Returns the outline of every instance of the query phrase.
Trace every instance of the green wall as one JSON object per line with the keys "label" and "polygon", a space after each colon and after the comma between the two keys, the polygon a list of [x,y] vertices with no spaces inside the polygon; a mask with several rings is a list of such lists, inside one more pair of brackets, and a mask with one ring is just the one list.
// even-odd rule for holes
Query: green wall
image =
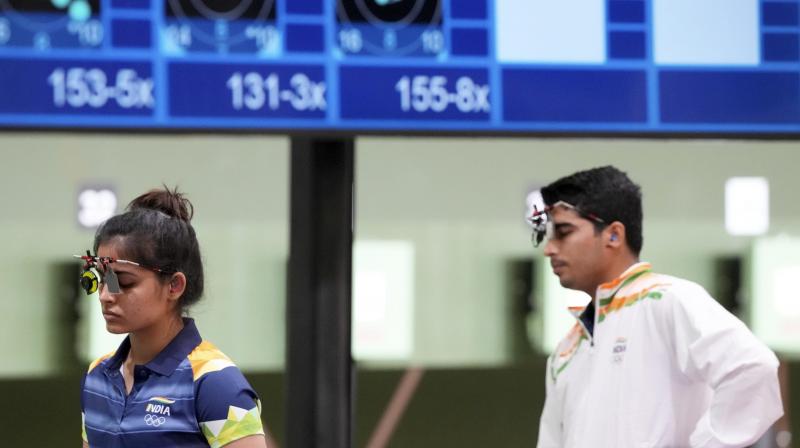
{"label": "green wall", "polygon": [[285,289],[285,261],[288,255],[288,142],[287,138],[136,135],[6,133],[0,136],[0,249],[0,358],[0,376],[44,376],[58,371],[59,323],[54,267],[71,261],[71,257],[91,247],[94,232],[80,229],[77,222],[77,191],[83,185],[105,184],[115,186],[121,208],[139,193],[164,183],[181,187],[195,204],[194,222],[200,241],[206,267],[206,298],[192,310],[205,337],[217,343],[244,368],[279,369],[283,362],[284,344],[283,317]]}
{"label": "green wall", "polygon": [[[362,239],[396,239],[410,241],[415,248],[414,352],[409,362],[433,367],[500,366],[513,361],[515,348],[510,331],[517,317],[509,311],[508,261],[538,256],[529,245],[528,230],[522,219],[526,192],[574,170],[610,163],[628,171],[643,187],[645,211],[645,259],[652,261],[658,270],[696,280],[713,290],[714,260],[721,255],[744,255],[751,238],[728,236],[724,230],[723,187],[728,176],[755,175],[770,178],[772,233],[800,233],[800,201],[796,201],[796,167],[800,165],[800,145],[795,142],[765,141],[569,139],[369,138],[358,139],[356,165],[356,237]],[[0,320],[0,377],[50,376],[61,368],[57,341],[61,338],[53,268],[91,245],[93,232],[79,229],[76,220],[77,188],[87,184],[113,184],[123,204],[144,190],[162,184],[182,186],[196,206],[195,222],[207,266],[207,296],[193,311],[203,333],[249,371],[281,370],[284,356],[284,307],[288,230],[289,160],[288,139],[268,136],[35,133],[0,134],[0,211]]]}
{"label": "green wall", "polygon": [[[534,354],[525,341],[523,316],[511,298],[510,262],[541,257],[529,247],[529,233],[522,216],[527,192],[575,170],[611,163],[627,171],[643,186],[645,211],[645,259],[652,261],[658,270],[696,280],[714,290],[714,262],[720,256],[745,256],[751,238],[727,236],[723,219],[723,184],[730,175],[765,176],[770,180],[772,233],[800,234],[800,202],[796,198],[800,143],[774,141],[563,139],[367,138],[357,140],[356,175],[356,238],[407,241],[415,246],[414,352],[408,363],[433,369],[427,372],[390,446],[521,446],[535,437],[542,400],[542,354]],[[203,333],[244,368],[265,401],[265,418],[280,441],[283,431],[283,386],[285,276],[288,253],[289,140],[281,137],[224,135],[98,134],[7,132],[0,135],[0,342],[0,393],[15,405],[0,412],[0,428],[15,427],[11,445],[34,441],[33,446],[72,446],[77,437],[77,390],[81,367],[64,355],[64,333],[70,329],[60,301],[65,263],[91,245],[93,232],[78,228],[76,217],[77,188],[90,184],[113,184],[122,203],[159,184],[180,185],[197,207],[194,220],[207,266],[207,297],[192,311]],[[406,364],[363,364],[357,387],[356,441],[362,447],[382,412]],[[795,404],[799,388],[790,388]],[[41,431],[41,420],[47,421],[48,431]]]}
{"label": "green wall", "polygon": [[800,235],[800,201],[796,201],[797,169],[800,164],[800,142],[688,140],[407,138],[366,138],[358,141],[357,176],[357,237],[412,240],[417,256],[415,312],[416,321],[414,361],[428,365],[496,365],[508,362],[514,349],[507,328],[513,324],[506,297],[508,260],[541,255],[529,246],[529,230],[523,220],[526,193],[575,170],[614,163],[641,184],[644,194],[644,259],[653,262],[656,270],[698,281],[714,292],[715,260],[721,256],[744,255],[752,238],[727,236],[724,225],[724,183],[729,176],[768,176],[771,196],[771,234],[783,232]]}

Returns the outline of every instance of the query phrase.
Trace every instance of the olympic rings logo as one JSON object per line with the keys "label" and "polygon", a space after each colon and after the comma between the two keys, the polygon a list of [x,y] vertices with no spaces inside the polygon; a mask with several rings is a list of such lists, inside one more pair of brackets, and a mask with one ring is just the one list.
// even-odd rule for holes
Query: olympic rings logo
{"label": "olympic rings logo", "polygon": [[166,418],[162,416],[158,416],[153,414],[146,414],[144,418],[145,423],[148,425],[157,427],[162,425],[166,423]]}

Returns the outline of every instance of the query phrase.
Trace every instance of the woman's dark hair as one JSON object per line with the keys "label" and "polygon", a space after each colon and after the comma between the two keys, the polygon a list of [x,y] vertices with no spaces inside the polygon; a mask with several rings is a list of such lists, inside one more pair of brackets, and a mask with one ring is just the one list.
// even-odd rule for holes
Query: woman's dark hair
{"label": "woman's dark hair", "polygon": [[616,220],[624,224],[627,244],[633,254],[638,256],[643,246],[642,224],[643,218],[641,189],[623,172],[612,166],[604,166],[578,172],[558,180],[543,188],[541,192],[546,205],[551,205],[559,201],[564,201],[578,208],[584,212],[593,214],[602,219],[605,223],[594,223],[597,231]]}
{"label": "woman's dark hair", "polygon": [[162,281],[168,281],[174,272],[181,272],[186,276],[187,282],[185,290],[179,300],[180,309],[184,312],[201,298],[204,286],[204,277],[199,245],[195,232],[190,223],[194,211],[191,202],[176,188],[171,190],[166,186],[162,189],[153,189],[132,200],[128,205],[125,212],[109,219],[96,232],[93,248],[96,253],[100,245],[108,243],[114,238],[121,258],[137,262],[145,266],[160,268],[167,272],[159,274]]}

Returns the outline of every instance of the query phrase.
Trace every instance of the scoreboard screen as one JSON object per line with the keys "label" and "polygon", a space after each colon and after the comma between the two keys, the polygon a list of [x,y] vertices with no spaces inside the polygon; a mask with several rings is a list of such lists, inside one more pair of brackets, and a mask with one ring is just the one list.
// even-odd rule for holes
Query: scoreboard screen
{"label": "scoreboard screen", "polygon": [[0,0],[0,128],[228,129],[290,131],[474,133],[800,134],[800,2],[794,0],[400,0]]}

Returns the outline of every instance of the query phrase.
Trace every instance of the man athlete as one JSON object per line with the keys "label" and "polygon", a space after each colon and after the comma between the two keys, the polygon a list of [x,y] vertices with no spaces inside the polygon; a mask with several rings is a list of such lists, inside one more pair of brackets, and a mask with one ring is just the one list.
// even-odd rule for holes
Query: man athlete
{"label": "man athlete", "polygon": [[547,361],[546,398],[540,422],[538,446],[542,448],[744,447],[753,443],[783,414],[777,374],[778,361],[773,353],[752,335],[745,325],[716,302],[702,287],[690,281],[654,272],[650,264],[638,260],[642,244],[642,209],[640,188],[615,167],[608,166],[579,172],[556,181],[540,190],[543,201],[530,218],[535,246],[546,240],[543,251],[563,287],[587,292],[592,299],[586,308],[574,312],[577,321]]}

